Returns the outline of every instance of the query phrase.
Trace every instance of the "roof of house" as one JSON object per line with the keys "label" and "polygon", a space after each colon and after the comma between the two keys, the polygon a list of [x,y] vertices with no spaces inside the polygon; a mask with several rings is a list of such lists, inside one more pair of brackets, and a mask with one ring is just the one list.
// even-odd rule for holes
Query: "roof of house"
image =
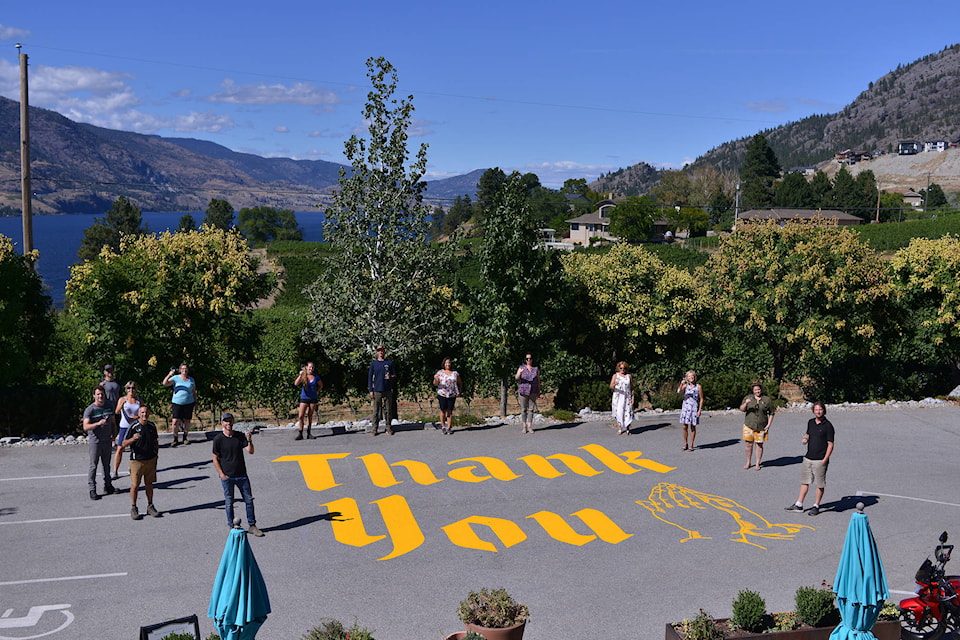
{"label": "roof of house", "polygon": [[610,220],[609,216],[600,215],[604,210],[616,205],[616,201],[605,199],[597,203],[598,209],[590,213],[582,215],[576,218],[566,220],[567,223],[594,224],[609,224]]}
{"label": "roof of house", "polygon": [[800,209],[764,209],[762,210],[750,210],[739,214],[738,218],[742,220],[786,220],[803,219],[808,220],[818,218],[827,220],[848,221],[861,221],[859,217],[836,210]]}

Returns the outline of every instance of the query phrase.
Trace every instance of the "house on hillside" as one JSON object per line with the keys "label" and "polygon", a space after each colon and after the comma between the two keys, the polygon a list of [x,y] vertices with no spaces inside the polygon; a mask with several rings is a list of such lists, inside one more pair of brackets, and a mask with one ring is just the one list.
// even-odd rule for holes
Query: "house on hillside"
{"label": "house on hillside", "polygon": [[899,142],[898,147],[898,155],[914,155],[918,153],[922,150],[922,146],[920,142],[909,140]]}
{"label": "house on hillside", "polygon": [[592,237],[610,241],[617,239],[609,233],[610,216],[609,211],[617,205],[613,200],[605,199],[597,203],[597,210],[566,221],[570,226],[569,243],[588,245]]}
{"label": "house on hillside", "polygon": [[817,219],[843,226],[856,225],[862,222],[861,218],[841,211],[833,210],[805,209],[756,209],[740,213],[737,219],[737,224],[759,222],[774,220],[782,226],[797,221],[807,221]]}
{"label": "house on hillside", "polygon": [[950,141],[948,147],[953,148],[960,147],[960,136],[958,136],[958,137]]}
{"label": "house on hillside", "polygon": [[944,140],[936,140],[934,141],[928,141],[924,142],[924,152],[941,152],[946,150],[947,146],[947,142]]}
{"label": "house on hillside", "polygon": [[921,210],[923,206],[923,197],[921,194],[917,193],[912,190],[909,190],[903,193],[903,197],[904,203],[913,207],[916,209]]}

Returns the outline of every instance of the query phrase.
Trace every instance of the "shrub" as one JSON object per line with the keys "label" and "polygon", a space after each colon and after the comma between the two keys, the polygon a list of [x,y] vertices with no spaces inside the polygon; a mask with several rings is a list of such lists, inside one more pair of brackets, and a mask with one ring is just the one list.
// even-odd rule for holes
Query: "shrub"
{"label": "shrub", "polygon": [[571,411],[563,409],[554,409],[543,412],[543,415],[562,422],[572,422],[577,416],[577,414]]}
{"label": "shrub", "polygon": [[184,633],[176,632],[163,636],[162,640],[195,640],[195,636],[191,633]]}
{"label": "shrub", "polygon": [[493,589],[482,588],[479,592],[470,592],[467,597],[459,605],[457,612],[462,623],[491,628],[504,628],[516,625],[529,619],[529,611],[526,605],[517,603],[503,588]]}
{"label": "shrub", "polygon": [[561,385],[554,399],[554,404],[556,408],[569,410],[575,412],[587,407],[597,411],[605,411],[610,410],[612,394],[608,382],[600,380],[590,380]]}
{"label": "shrub", "polygon": [[485,640],[484,636],[474,631],[468,631],[462,640]]}
{"label": "shrub", "polygon": [[801,587],[797,589],[795,596],[797,615],[801,622],[814,627],[821,627],[836,624],[839,620],[839,612],[834,604],[834,595],[825,581],[820,588],[812,587]]}
{"label": "shrub", "polygon": [[771,631],[791,631],[796,629],[800,626],[800,622],[795,612],[780,612],[772,614],[773,624]]}
{"label": "shrub", "polygon": [[[0,387],[0,435],[28,437],[34,436],[79,434],[81,430],[81,417],[84,405],[83,400],[90,401],[90,392],[82,393],[83,401],[74,390],[53,385],[22,385],[14,387]],[[43,407],[43,411],[37,411],[36,407]]]}
{"label": "shrub", "polygon": [[766,603],[759,593],[748,590],[741,590],[732,603],[733,614],[730,621],[735,626],[744,630],[756,633],[763,631],[768,626],[768,618],[765,607]]}
{"label": "shrub", "polygon": [[666,410],[677,410],[681,408],[683,400],[683,395],[677,392],[677,384],[673,382],[666,382],[661,384],[658,390],[650,393],[650,402],[653,408],[658,408]]}
{"label": "shrub", "polygon": [[374,640],[372,631],[360,626],[356,620],[349,629],[345,629],[342,623],[335,619],[331,618],[326,618],[321,620],[321,624],[315,627],[302,636],[302,640]]}
{"label": "shrub", "polygon": [[451,426],[471,426],[484,424],[484,420],[481,418],[468,413],[469,414],[456,414],[451,417]]}
{"label": "shrub", "polygon": [[724,636],[722,631],[713,620],[712,616],[701,608],[695,619],[684,619],[680,625],[680,630],[683,636],[690,640],[722,640]]}

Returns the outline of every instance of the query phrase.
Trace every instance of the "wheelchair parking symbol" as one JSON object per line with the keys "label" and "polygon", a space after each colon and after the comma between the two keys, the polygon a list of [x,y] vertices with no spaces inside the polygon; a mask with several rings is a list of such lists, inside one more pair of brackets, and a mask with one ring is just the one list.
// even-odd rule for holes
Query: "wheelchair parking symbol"
{"label": "wheelchair parking symbol", "polygon": [[[11,617],[14,609],[7,609],[0,617],[0,640],[28,640],[54,634],[64,629],[72,623],[74,619],[73,613],[67,610],[72,606],[68,604],[57,604],[53,605],[32,606],[24,617]],[[63,615],[64,619],[56,628],[31,635],[5,635],[9,630],[18,629],[25,633],[38,632],[37,628],[42,618],[44,622],[42,629],[54,623],[48,620],[55,616],[59,618],[58,614],[44,615],[51,612],[58,612]]]}

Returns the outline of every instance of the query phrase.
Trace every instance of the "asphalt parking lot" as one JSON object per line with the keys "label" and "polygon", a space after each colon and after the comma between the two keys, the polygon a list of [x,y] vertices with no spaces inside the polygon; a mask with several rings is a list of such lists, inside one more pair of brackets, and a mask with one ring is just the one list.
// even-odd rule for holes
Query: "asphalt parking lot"
{"label": "asphalt parking lot", "polygon": [[[771,612],[792,609],[795,588],[833,581],[849,517],[863,500],[884,561],[893,601],[912,593],[914,572],[944,529],[960,541],[960,501],[956,471],[960,442],[960,409],[950,405],[896,410],[829,410],[838,435],[823,510],[817,518],[782,510],[796,498],[806,411],[782,412],[775,417],[762,471],[745,470],[738,414],[705,415],[700,427],[696,452],[682,452],[677,414],[638,414],[630,436],[619,436],[608,422],[547,425],[524,437],[515,425],[472,427],[448,436],[422,424],[399,426],[395,436],[337,433],[298,442],[290,430],[268,430],[256,435],[256,454],[247,460],[262,538],[249,538],[269,588],[273,612],[257,636],[266,640],[295,640],[326,616],[375,628],[378,640],[435,640],[462,628],[455,613],[458,602],[472,589],[503,586],[532,611],[526,635],[530,640],[659,639],[665,623],[694,616],[700,608],[725,618],[739,589],[759,590]],[[227,530],[220,487],[203,433],[189,447],[161,447],[155,503],[165,517],[131,521],[127,493],[92,501],[87,498],[85,445],[0,449],[0,638],[135,638],[140,626],[192,614],[199,615],[202,638],[214,630],[205,613]],[[125,472],[116,486],[130,487]]]}

